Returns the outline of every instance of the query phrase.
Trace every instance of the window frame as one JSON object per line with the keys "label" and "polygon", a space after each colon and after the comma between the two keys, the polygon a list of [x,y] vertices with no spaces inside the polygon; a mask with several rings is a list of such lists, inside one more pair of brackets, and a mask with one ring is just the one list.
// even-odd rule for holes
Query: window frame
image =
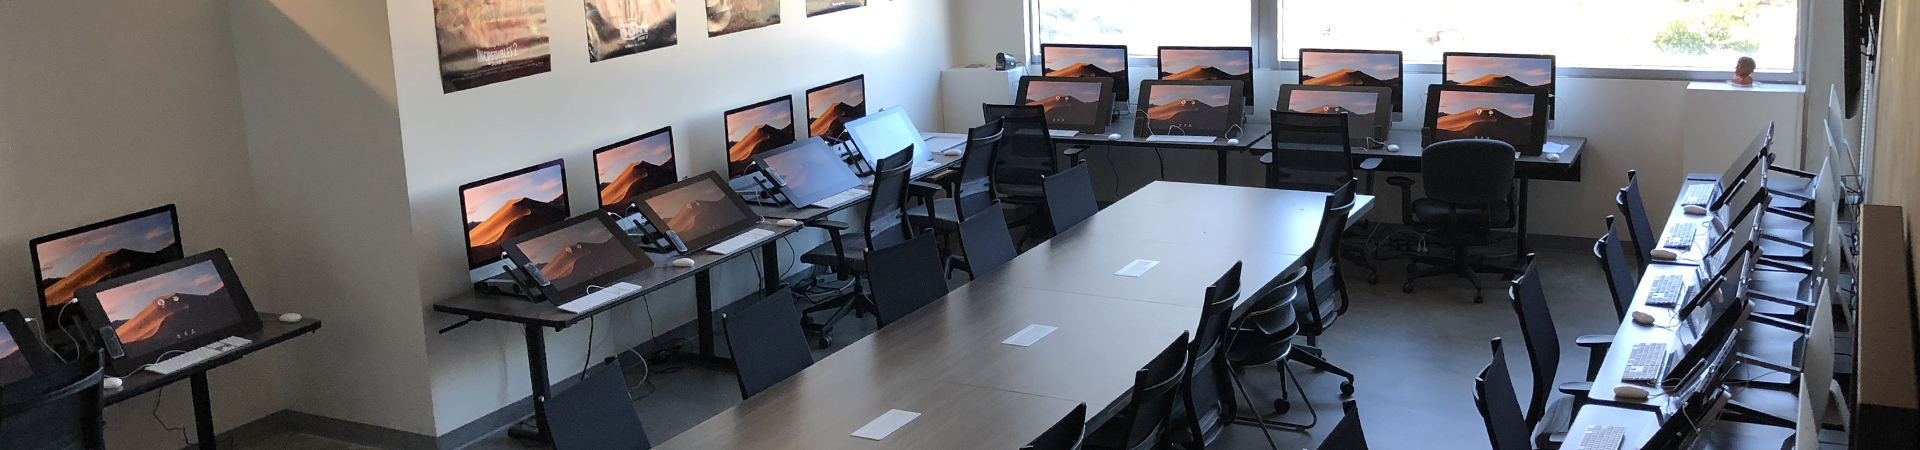
{"label": "window frame", "polygon": [[[1298,71],[1298,60],[1281,55],[1279,38],[1280,22],[1279,0],[1249,0],[1252,8],[1251,43],[1255,56],[1255,69],[1286,71]],[[1557,78],[1675,81],[1722,81],[1732,78],[1732,70],[1699,70],[1562,66],[1557,67]],[[1796,0],[1797,20],[1795,59],[1791,70],[1783,72],[1756,72],[1753,76],[1755,80],[1766,83],[1802,85],[1806,82],[1811,38],[1809,34],[1812,0]],[[1036,66],[1040,64],[1041,27],[1040,0],[1026,0],[1029,63]],[[1406,63],[1403,68],[1406,74],[1440,74],[1442,66],[1436,63]],[[1129,56],[1129,65],[1136,67],[1157,67],[1157,57]]]}

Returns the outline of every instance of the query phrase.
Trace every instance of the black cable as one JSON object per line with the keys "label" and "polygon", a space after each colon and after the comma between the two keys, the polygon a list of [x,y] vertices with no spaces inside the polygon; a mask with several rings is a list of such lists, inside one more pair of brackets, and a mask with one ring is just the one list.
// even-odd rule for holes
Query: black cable
{"label": "black cable", "polygon": [[164,393],[166,386],[162,386],[161,388],[156,390],[156,400],[150,414],[163,429],[163,431],[176,431],[180,433],[183,441],[188,448],[197,445],[190,439],[187,428],[168,426],[159,413],[162,404],[164,399]]}
{"label": "black cable", "polygon": [[596,331],[597,315],[589,316],[589,333],[586,338],[587,344],[585,351],[585,355],[581,372],[581,376],[584,378],[586,372],[591,366],[593,347],[593,341]]}
{"label": "black cable", "polygon": [[1155,147],[1154,149],[1158,163],[1160,175],[1159,180],[1162,181],[1167,181],[1166,168],[1166,163],[1162,149]]}

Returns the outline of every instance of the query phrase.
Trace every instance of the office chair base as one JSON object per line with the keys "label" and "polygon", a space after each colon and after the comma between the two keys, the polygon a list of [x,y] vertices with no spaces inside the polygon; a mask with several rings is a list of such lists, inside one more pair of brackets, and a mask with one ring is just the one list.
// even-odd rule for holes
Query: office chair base
{"label": "office chair base", "polygon": [[[1291,377],[1293,387],[1307,407],[1311,419],[1306,423],[1296,423],[1257,417],[1258,411],[1253,411],[1255,418],[1236,414],[1232,419],[1231,424],[1250,426],[1282,431],[1298,431],[1303,432],[1316,426],[1318,418],[1310,400],[1307,396],[1303,386],[1292,371],[1287,370],[1285,360],[1276,365],[1282,375],[1281,398],[1273,400],[1276,415],[1284,415],[1290,411],[1291,405],[1287,396],[1287,380]],[[1250,404],[1248,410],[1253,410],[1251,397],[1239,376],[1231,376],[1233,383],[1240,388],[1241,397]]]}
{"label": "office chair base", "polygon": [[[1484,263],[1484,258],[1469,258],[1463,251],[1457,251],[1454,258],[1444,258],[1425,256],[1415,256],[1406,269],[1412,274],[1402,286],[1402,293],[1412,293],[1414,289],[1414,282],[1420,279],[1451,275],[1457,275],[1468,282],[1475,288],[1474,303],[1484,303],[1484,285],[1476,274],[1497,274],[1508,280],[1519,275],[1521,270]],[[1418,268],[1421,264],[1432,266],[1424,270]]]}
{"label": "office chair base", "polygon": [[[850,312],[854,315],[855,319],[864,318],[869,311],[874,309],[872,301],[864,292],[856,290],[856,292],[845,294],[806,309],[802,314],[801,321],[803,331],[819,333],[818,347],[822,349],[830,348],[835,340],[831,335],[834,326]],[[835,311],[825,322],[816,322],[810,314],[830,309]]]}

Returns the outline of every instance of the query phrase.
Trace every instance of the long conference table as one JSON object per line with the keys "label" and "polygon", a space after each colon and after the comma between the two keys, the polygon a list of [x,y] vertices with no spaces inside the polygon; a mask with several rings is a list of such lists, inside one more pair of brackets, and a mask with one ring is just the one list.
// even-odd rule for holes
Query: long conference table
{"label": "long conference table", "polygon": [[[1126,404],[1135,373],[1168,344],[1197,325],[1204,289],[1237,262],[1243,262],[1244,293],[1299,265],[1310,247],[1325,201],[1324,193],[1168,182],[1161,181],[1143,188],[1078,225],[902,320],[844,348],[785,381],[663,443],[658,449],[939,449],[1020,448],[1083,402],[1089,406],[1091,426],[1103,423]],[[894,408],[922,415],[878,442],[851,434]],[[1029,347],[1006,345],[1001,341],[1033,324],[1059,327]],[[1138,278],[1114,274],[1137,259],[1160,262]],[[1356,218],[1371,210],[1374,198],[1361,195],[1350,214]]]}

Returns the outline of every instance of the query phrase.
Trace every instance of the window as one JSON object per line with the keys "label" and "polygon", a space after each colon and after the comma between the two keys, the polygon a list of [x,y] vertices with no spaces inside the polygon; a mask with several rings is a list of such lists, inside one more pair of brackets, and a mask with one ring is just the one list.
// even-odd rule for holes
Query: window
{"label": "window", "polygon": [[1034,0],[1038,42],[1043,43],[1126,45],[1133,56],[1153,57],[1158,46],[1251,46],[1252,0]]}

